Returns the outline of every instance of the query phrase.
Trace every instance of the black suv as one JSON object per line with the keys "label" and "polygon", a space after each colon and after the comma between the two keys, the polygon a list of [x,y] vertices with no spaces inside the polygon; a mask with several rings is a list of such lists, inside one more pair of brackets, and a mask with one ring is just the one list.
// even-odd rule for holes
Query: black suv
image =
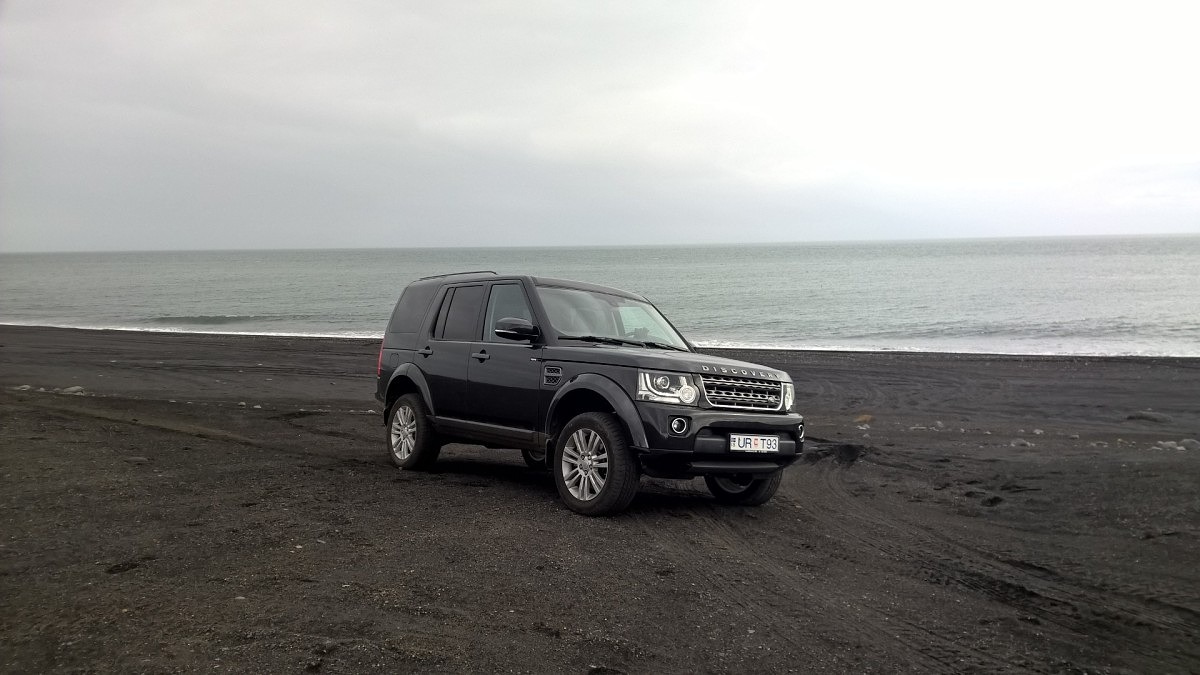
{"label": "black suv", "polygon": [[391,460],[402,469],[423,468],[435,461],[443,444],[454,441],[521,450],[530,467],[551,469],[560,495],[569,508],[587,515],[612,514],[625,508],[635,496],[641,474],[665,478],[703,477],[715,498],[727,503],[758,505],[770,500],[780,483],[783,468],[795,461],[803,449],[804,419],[793,411],[794,387],[787,373],[757,365],[700,354],[650,302],[636,294],[592,284],[528,276],[498,276],[492,272],[469,272],[422,278],[405,288],[392,314],[379,354],[376,397],[382,402]]}

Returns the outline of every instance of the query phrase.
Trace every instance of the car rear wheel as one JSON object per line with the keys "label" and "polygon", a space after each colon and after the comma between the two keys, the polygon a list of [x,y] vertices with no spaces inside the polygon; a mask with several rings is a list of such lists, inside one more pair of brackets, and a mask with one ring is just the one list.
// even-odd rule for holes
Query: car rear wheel
{"label": "car rear wheel", "polygon": [[624,510],[634,498],[638,489],[639,475],[636,463],[628,446],[623,429],[615,417],[609,413],[589,412],[574,417],[561,432],[556,443],[553,461],[551,467],[560,497],[569,508],[579,513],[596,516],[613,514]]}
{"label": "car rear wheel", "polygon": [[403,469],[421,469],[426,468],[435,462],[440,452],[440,444],[428,418],[428,411],[420,396],[416,394],[406,394],[398,399],[389,412],[387,431],[387,439],[391,461],[397,467]]}
{"label": "car rear wheel", "polygon": [[723,503],[753,506],[764,504],[772,498],[778,489],[782,478],[782,471],[778,471],[768,476],[759,478],[746,475],[720,476],[705,476],[704,480],[709,490],[717,500]]}

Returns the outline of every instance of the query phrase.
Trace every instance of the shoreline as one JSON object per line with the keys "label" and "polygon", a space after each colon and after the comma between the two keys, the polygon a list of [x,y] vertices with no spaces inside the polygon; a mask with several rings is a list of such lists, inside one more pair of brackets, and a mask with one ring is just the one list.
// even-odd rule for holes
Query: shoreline
{"label": "shoreline", "polygon": [[[946,351],[938,350],[832,347],[807,346],[803,347],[712,345],[696,343],[699,350],[712,352],[771,353],[867,354],[884,355],[921,355],[955,357],[1033,358],[1046,359],[1155,359],[1200,361],[1200,355],[1154,354],[1136,353],[1061,352]],[[20,329],[82,331],[97,333],[218,336],[227,337],[329,340],[359,341],[366,340],[382,341],[382,334],[333,334],[232,331],[202,331],[171,328],[91,327],[45,324],[7,323],[0,320],[0,327]]]}

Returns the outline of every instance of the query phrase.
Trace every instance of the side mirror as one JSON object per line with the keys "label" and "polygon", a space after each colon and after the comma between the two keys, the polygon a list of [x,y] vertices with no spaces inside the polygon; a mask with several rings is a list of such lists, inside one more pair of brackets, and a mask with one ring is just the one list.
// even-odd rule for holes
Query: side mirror
{"label": "side mirror", "polygon": [[510,340],[523,341],[530,341],[534,340],[540,336],[540,329],[527,320],[519,318],[508,317],[497,320],[494,329],[494,334],[499,337]]}

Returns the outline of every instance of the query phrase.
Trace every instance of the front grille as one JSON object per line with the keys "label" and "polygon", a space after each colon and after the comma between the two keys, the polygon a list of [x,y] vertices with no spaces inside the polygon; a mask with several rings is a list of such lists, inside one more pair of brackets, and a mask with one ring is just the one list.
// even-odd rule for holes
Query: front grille
{"label": "front grille", "polygon": [[741,409],[765,411],[779,411],[782,407],[782,387],[781,382],[748,378],[713,375],[702,375],[701,380],[706,398],[713,408]]}

